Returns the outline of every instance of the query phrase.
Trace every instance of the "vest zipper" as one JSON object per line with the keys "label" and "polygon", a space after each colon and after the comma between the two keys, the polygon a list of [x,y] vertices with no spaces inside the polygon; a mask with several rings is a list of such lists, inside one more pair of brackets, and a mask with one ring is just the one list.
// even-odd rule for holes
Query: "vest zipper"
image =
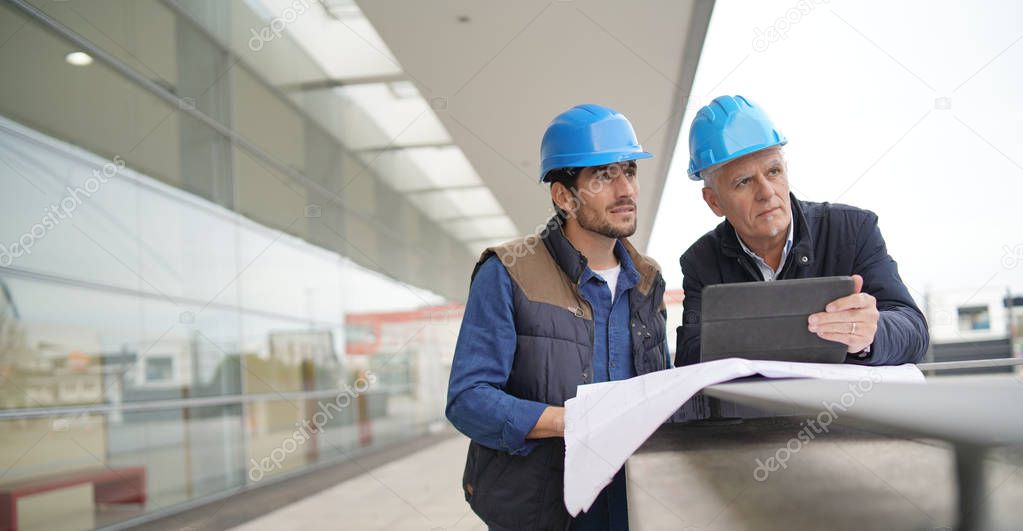
{"label": "vest zipper", "polygon": [[[592,305],[584,298],[576,285],[575,289],[577,298],[580,304],[580,310],[584,304],[589,309],[591,317],[589,328],[591,351],[593,346],[595,343],[595,322],[593,319],[593,312]],[[592,357],[592,352],[591,352],[589,368],[585,369],[584,374],[589,374],[589,376],[584,379],[584,384],[592,383],[594,379]]]}

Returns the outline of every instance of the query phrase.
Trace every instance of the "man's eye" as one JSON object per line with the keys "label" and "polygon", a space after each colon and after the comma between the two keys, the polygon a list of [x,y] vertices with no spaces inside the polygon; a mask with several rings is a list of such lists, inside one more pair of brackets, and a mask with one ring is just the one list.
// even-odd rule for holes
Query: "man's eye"
{"label": "man's eye", "polygon": [[748,178],[744,178],[737,181],[735,187],[736,185],[736,188],[743,186],[748,183],[749,179]]}
{"label": "man's eye", "polygon": [[773,168],[769,170],[769,174],[772,175],[776,175],[780,173],[780,169],[776,168]]}

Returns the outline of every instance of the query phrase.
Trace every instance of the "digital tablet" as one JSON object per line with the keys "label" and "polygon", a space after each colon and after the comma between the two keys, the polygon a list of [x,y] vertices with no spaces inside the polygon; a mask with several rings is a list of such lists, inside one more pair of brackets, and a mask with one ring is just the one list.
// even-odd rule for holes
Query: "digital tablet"
{"label": "digital tablet", "polygon": [[731,357],[762,360],[826,363],[841,363],[846,360],[847,345],[822,339],[808,330],[808,316],[822,311],[829,302],[854,293],[854,282],[850,276],[711,285],[703,290],[701,314],[701,362]]}

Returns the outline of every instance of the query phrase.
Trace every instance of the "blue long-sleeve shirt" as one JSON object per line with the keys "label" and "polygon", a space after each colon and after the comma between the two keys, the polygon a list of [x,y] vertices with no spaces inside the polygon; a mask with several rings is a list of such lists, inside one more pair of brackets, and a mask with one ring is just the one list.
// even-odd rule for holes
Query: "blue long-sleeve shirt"
{"label": "blue long-sleeve shirt", "polygon": [[537,444],[524,439],[535,425],[547,404],[515,397],[503,391],[513,366],[517,340],[514,318],[512,284],[508,273],[497,257],[492,257],[480,266],[472,283],[456,345],[449,381],[446,414],[448,418],[459,431],[482,445],[516,455],[527,455]]}

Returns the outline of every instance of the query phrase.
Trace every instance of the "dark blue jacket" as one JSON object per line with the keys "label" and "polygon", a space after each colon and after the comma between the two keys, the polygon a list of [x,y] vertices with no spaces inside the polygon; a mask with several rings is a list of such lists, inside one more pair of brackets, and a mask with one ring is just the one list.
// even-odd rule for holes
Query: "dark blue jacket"
{"label": "dark blue jacket", "polygon": [[[919,361],[928,348],[929,336],[926,321],[898,274],[896,263],[888,253],[878,225],[878,216],[872,212],[847,205],[824,203],[803,202],[790,195],[795,226],[793,246],[779,275],[779,279],[805,278],[859,274],[864,278],[863,291],[875,297],[880,315],[877,332],[868,357],[861,360],[851,357],[847,361],[872,365],[892,365]],[[698,363],[700,356],[700,318],[701,298],[704,287],[716,284],[763,280],[758,268],[741,248],[733,226],[726,220],[693,244],[680,258],[685,296],[684,302],[683,325],[678,328],[678,343],[675,360],[676,366]]]}

